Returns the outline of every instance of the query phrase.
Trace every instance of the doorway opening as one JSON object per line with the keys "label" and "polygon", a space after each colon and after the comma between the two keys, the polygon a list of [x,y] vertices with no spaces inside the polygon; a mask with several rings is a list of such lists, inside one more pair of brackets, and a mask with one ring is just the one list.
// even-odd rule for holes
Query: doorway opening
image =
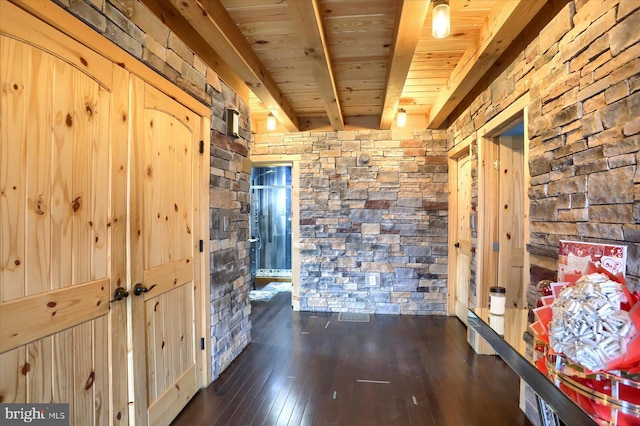
{"label": "doorway opening", "polygon": [[[529,279],[530,256],[526,248],[530,238],[528,189],[530,184],[528,163],[529,141],[527,136],[529,96],[528,92],[477,131],[478,149],[477,267],[477,272],[475,282],[476,308],[488,308],[489,290],[491,286],[500,286],[506,289],[506,304],[508,309],[521,309],[526,307],[526,290]],[[477,353],[493,353],[492,349],[478,336],[470,336],[470,342]]]}
{"label": "doorway opening", "polygon": [[528,145],[524,132],[524,114],[520,111],[500,126],[483,135],[481,150],[483,165],[479,187],[483,190],[479,199],[479,222],[478,237],[482,269],[479,274],[482,285],[478,286],[478,305],[485,308],[488,303],[489,287],[495,286],[505,287],[507,295],[507,307],[512,308],[523,308],[526,303],[526,289],[525,278],[528,274],[528,258],[525,248],[528,241],[528,198],[527,193],[528,181],[527,155]]}
{"label": "doorway opening", "polygon": [[288,165],[253,167],[250,180],[250,240],[251,244],[250,259],[250,268],[253,289],[258,285],[278,281],[291,281],[292,271],[292,167]]}
{"label": "doorway opening", "polygon": [[450,260],[448,268],[448,274],[450,282],[448,297],[448,312],[457,316],[467,326],[467,313],[469,306],[469,299],[474,297],[470,288],[472,271],[472,232],[473,228],[472,221],[473,214],[472,207],[472,170],[473,166],[472,151],[472,137],[468,137],[463,141],[450,149],[448,154],[449,174],[449,188],[451,196],[449,212],[450,216],[449,225],[449,246]]}

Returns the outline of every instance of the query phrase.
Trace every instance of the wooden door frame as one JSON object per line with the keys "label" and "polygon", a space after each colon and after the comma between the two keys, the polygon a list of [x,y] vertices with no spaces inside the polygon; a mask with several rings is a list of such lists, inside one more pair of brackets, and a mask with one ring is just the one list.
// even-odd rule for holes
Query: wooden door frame
{"label": "wooden door frame", "polygon": [[[209,115],[201,115],[201,135],[203,143],[203,152],[198,155],[198,181],[194,187],[194,201],[199,203],[195,211],[200,213],[194,216],[194,222],[197,226],[195,242],[199,244],[198,240],[202,241],[203,252],[194,257],[194,276],[199,277],[199,291],[195,292],[194,310],[196,323],[195,328],[196,343],[201,338],[201,351],[196,350],[196,372],[198,380],[197,384],[201,388],[208,386],[212,381],[212,367],[213,363],[211,341],[211,299],[210,290],[211,262],[209,238],[210,220],[210,145],[211,119]],[[197,255],[200,247],[194,251]]]}
{"label": "wooden door frame", "polygon": [[292,187],[291,202],[292,226],[291,224],[292,239],[291,243],[292,257],[291,261],[292,265],[292,298],[291,302],[293,310],[300,311],[300,165],[301,155],[250,155],[251,167],[282,166],[292,166]]}
{"label": "wooden door frame", "polygon": [[[489,286],[497,285],[498,261],[498,253],[493,251],[493,242],[498,241],[499,226],[498,221],[498,205],[497,200],[498,194],[499,174],[494,168],[494,161],[499,159],[499,145],[496,141],[498,136],[515,121],[519,121],[522,115],[524,122],[524,184],[525,188],[524,207],[525,214],[524,223],[524,243],[525,249],[530,241],[529,230],[529,208],[530,204],[527,192],[530,185],[530,177],[528,161],[529,142],[528,135],[528,106],[531,98],[528,91],[477,131],[478,149],[478,195],[477,256],[476,293],[478,307],[483,308],[488,307]],[[524,252],[523,281],[525,287],[528,280],[530,265],[530,257],[526,248]]]}
{"label": "wooden door frame", "polygon": [[[452,147],[448,152],[449,188],[449,211],[448,234],[449,234],[448,245],[448,284],[447,315],[452,316],[456,316],[455,307],[455,303],[457,292],[457,272],[458,252],[455,248],[454,244],[458,241],[458,233],[457,220],[459,211],[458,200],[456,195],[458,188],[458,161],[467,156],[472,156],[472,145],[475,137],[472,135]],[[474,160],[471,157],[470,161]]]}
{"label": "wooden door frame", "polygon": [[[208,242],[209,218],[209,178],[210,126],[211,109],[162,76],[52,1],[32,0],[10,0],[10,2],[116,64],[121,68],[138,77],[194,112],[201,117],[202,139],[204,143],[204,154],[199,156],[199,180],[200,190],[193,200],[201,205],[194,212],[194,222],[198,228],[194,232],[194,241],[204,240],[204,249],[194,260],[194,271],[198,276],[199,283],[195,299],[194,312],[196,316],[196,342],[204,336],[205,351],[196,349],[197,387],[206,387],[212,380],[210,325],[210,288],[209,284],[210,270],[210,251]],[[125,351],[129,358],[128,372],[131,376],[131,346],[127,336],[130,332],[130,321],[126,324],[120,324],[116,326],[128,328],[128,333],[121,333],[111,344],[111,361],[122,358],[119,354]],[[129,396],[124,402],[129,408],[128,420],[135,422],[135,404],[126,404],[134,400],[131,380],[128,384],[124,386],[128,386]],[[131,138],[130,120],[131,104],[129,110],[117,118],[129,126],[127,137]],[[131,292],[133,286],[130,265],[127,265],[127,283],[119,283]],[[113,375],[121,373],[117,366],[110,365]],[[127,164],[125,180],[129,180],[131,164]],[[127,256],[131,253],[129,235],[127,239]],[[123,152],[113,155],[119,157],[122,163],[127,161],[122,158]],[[127,419],[124,415],[119,424],[127,424]],[[112,400],[118,395],[109,395],[112,404],[117,402]],[[129,313],[131,297],[127,301]],[[114,156],[114,180],[116,165]],[[124,212],[126,221],[129,214]],[[117,174],[123,174],[122,170],[118,170]],[[121,137],[124,132],[117,132]],[[127,155],[126,148],[123,155]],[[117,387],[121,384],[112,384]]]}

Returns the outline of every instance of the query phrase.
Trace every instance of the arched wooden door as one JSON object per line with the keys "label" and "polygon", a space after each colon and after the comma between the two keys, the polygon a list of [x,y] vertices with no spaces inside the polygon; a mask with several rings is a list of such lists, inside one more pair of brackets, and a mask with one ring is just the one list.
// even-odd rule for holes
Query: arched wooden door
{"label": "arched wooden door", "polygon": [[198,389],[196,373],[194,299],[198,284],[194,267],[196,247],[194,213],[196,209],[198,173],[196,157],[201,136],[200,117],[188,109],[139,79],[132,77],[134,98],[132,107],[133,123],[131,190],[131,211],[132,279],[134,295],[132,299],[132,320],[136,410],[136,418],[146,424],[155,425],[168,424],[180,411]]}
{"label": "arched wooden door", "polygon": [[[69,403],[70,424],[81,425],[116,423],[116,418],[127,422],[126,350],[111,352],[126,334],[126,301],[110,301],[114,288],[126,284],[125,239],[126,193],[119,187],[114,189],[114,170],[121,167],[126,171],[126,149],[127,121],[113,119],[121,112],[127,113],[128,74],[104,58],[6,2],[2,2],[0,20],[0,403]],[[113,331],[111,319],[125,318],[118,331]],[[122,151],[111,141],[125,137]],[[121,363],[117,369],[110,369],[109,358]]]}
{"label": "arched wooden door", "polygon": [[[128,424],[130,419],[137,424],[167,425],[206,380],[208,359],[200,343],[206,333],[208,294],[201,284],[208,271],[202,252],[195,254],[207,226],[209,110],[147,70],[137,69],[147,78],[172,94],[171,98],[117,64],[5,0],[0,0],[0,207],[0,403],[69,403],[70,425]],[[117,287],[129,292],[129,298],[113,298]],[[135,283],[148,289],[134,296]],[[172,98],[183,100],[192,110]],[[204,155],[197,154],[202,143]]]}

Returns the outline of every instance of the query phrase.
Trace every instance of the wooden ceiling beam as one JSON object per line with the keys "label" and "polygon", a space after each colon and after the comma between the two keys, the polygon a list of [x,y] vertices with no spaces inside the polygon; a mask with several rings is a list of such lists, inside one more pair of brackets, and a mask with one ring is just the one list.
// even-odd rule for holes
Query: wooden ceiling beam
{"label": "wooden ceiling beam", "polygon": [[[440,128],[454,109],[481,79],[494,63],[545,4],[547,0],[517,0],[519,1],[498,2],[489,15],[474,43],[467,49],[440,93],[430,112],[427,128]],[[455,11],[452,9],[451,20],[455,21]]]}
{"label": "wooden ceiling beam", "polygon": [[[171,0],[167,1],[155,0],[141,0],[146,4],[157,14],[158,7],[165,8],[169,2],[173,7],[192,28],[192,32],[179,36],[189,46],[197,42],[197,38],[201,37],[205,39],[211,47],[235,72],[284,126],[288,131],[299,131],[299,118],[289,102],[247,41],[219,0]],[[171,23],[165,20],[165,24],[173,30]]]}
{"label": "wooden ceiling beam", "polygon": [[311,69],[326,110],[331,125],[334,130],[344,130],[344,121],[326,42],[322,17],[319,11],[317,0],[309,1],[289,1],[287,4],[290,15],[293,19],[298,30],[299,36],[304,48],[304,52]]}
{"label": "wooden ceiling beam", "polygon": [[431,2],[425,1],[402,0],[398,12],[394,34],[393,48],[388,66],[387,81],[382,112],[380,122],[380,129],[390,129],[396,113],[404,86],[418,43]]}

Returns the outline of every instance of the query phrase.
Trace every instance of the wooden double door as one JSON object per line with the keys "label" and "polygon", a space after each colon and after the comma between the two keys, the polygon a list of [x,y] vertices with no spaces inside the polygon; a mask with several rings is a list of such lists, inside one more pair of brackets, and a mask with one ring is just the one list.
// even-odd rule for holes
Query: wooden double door
{"label": "wooden double door", "polygon": [[0,21],[0,403],[69,403],[71,425],[111,424],[168,424],[200,386],[196,352],[200,347],[195,325],[199,320],[200,254],[197,250],[200,232],[198,184],[203,162],[198,157],[198,143],[205,139],[206,119],[109,60],[8,2],[0,3]]}

